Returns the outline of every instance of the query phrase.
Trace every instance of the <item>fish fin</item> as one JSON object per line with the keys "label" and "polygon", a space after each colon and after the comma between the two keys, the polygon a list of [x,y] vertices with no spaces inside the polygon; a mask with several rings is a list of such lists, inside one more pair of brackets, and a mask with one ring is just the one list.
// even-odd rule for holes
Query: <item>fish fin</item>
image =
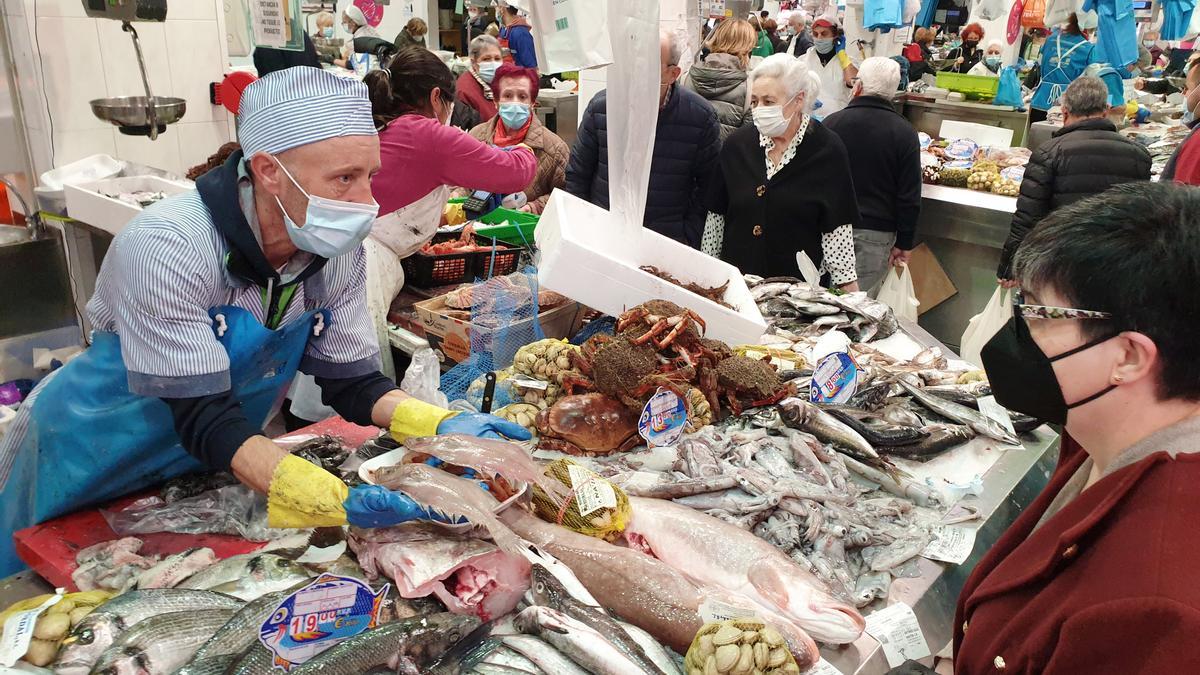
{"label": "fish fin", "polygon": [[789,598],[785,581],[777,568],[770,559],[761,559],[752,564],[747,576],[750,583],[760,595],[778,608],[786,611],[789,603]]}

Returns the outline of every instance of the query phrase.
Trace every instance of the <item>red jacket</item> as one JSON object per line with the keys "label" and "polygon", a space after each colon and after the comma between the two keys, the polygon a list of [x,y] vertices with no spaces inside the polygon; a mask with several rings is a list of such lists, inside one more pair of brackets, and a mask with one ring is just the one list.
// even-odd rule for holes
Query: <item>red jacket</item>
{"label": "red jacket", "polygon": [[[1194,533],[1200,520],[1200,454],[1180,454],[1174,459],[1160,450],[1097,481],[1034,531],[1035,525],[1088,456],[1085,452],[1069,452],[1045,489],[1001,537],[971,574],[958,601],[954,638],[956,675],[975,675],[983,673],[1072,675],[1200,673],[1200,585],[1197,573],[1200,545]],[[1184,441],[1169,437],[1153,450],[1183,449]]]}
{"label": "red jacket", "polygon": [[456,83],[456,101],[466,104],[478,111],[481,122],[486,122],[497,115],[498,110],[496,102],[488,99],[480,82],[474,76],[472,71],[468,70],[461,74]]}

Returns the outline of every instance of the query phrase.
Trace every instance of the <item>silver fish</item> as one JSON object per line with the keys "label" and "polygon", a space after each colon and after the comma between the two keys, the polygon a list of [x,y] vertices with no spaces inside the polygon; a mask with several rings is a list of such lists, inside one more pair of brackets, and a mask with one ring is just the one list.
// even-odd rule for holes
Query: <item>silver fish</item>
{"label": "silver fish", "polygon": [[300,585],[295,585],[291,588],[266,594],[245,605],[238,612],[198,649],[192,658],[192,663],[215,657],[240,654],[256,639],[258,631],[262,624],[291,592],[298,590],[308,583],[307,579]]}
{"label": "silver fish", "polygon": [[817,406],[798,398],[789,398],[780,402],[779,407],[786,423],[790,426],[809,432],[819,439],[874,465],[886,465],[885,461],[861,435],[843,423],[835,419]]}
{"label": "silver fish", "polygon": [[667,675],[683,675],[668,650],[651,636],[648,632],[634,625],[618,620],[617,623],[637,644],[641,646],[650,659]]}
{"label": "silver fish", "polygon": [[[173,675],[223,675],[237,658],[237,654],[229,654],[221,656],[211,657],[201,660],[194,660],[176,671]],[[252,633],[251,638],[255,637]]]}
{"label": "silver fish", "polygon": [[789,288],[789,284],[783,283],[765,283],[754,287],[751,291],[755,303],[764,301],[787,292]]}
{"label": "silver fish", "polygon": [[878,484],[887,491],[898,496],[908,499],[921,506],[935,507],[941,504],[941,499],[938,494],[925,486],[903,477],[899,477],[888,474],[849,457],[844,457],[845,464],[850,470],[867,479]]}
{"label": "silver fish", "polygon": [[986,417],[977,411],[962,405],[948,401],[922,391],[918,388],[903,380],[899,383],[915,399],[923,405],[938,414],[970,427],[980,434],[1011,445],[1020,445],[1020,441],[996,421]]}
{"label": "silver fish", "polygon": [[169,675],[188,662],[199,647],[234,615],[234,609],[208,609],[192,611],[173,612],[145,619],[127,631],[103,653],[89,675],[122,675],[126,673],[140,673],[146,675]]}
{"label": "silver fish", "polygon": [[743,514],[773,509],[779,504],[780,498],[779,494],[753,495],[739,488],[735,488],[723,492],[689,496],[675,499],[674,502],[700,510],[719,509],[732,514]]}
{"label": "silver fish", "polygon": [[642,668],[610,641],[611,636],[568,615],[550,607],[535,605],[527,608],[516,616],[515,625],[521,632],[539,636],[557,648],[586,670],[597,675],[629,675],[633,673],[661,673],[656,665],[652,671]]}
{"label": "silver fish", "polygon": [[625,490],[629,495],[669,499],[704,494],[721,491],[736,487],[738,483],[735,477],[731,475],[718,475],[705,478],[662,483],[647,487],[625,486]]}
{"label": "silver fish", "polygon": [[526,635],[506,635],[499,638],[500,642],[511,649],[521,654],[534,663],[540,669],[546,673],[554,675],[587,675],[587,671],[581,668],[564,654],[554,647],[539,638]]}
{"label": "silver fish", "polygon": [[366,672],[372,668],[385,665],[401,656],[420,663],[428,663],[454,645],[480,623],[478,617],[441,613],[419,618],[407,619],[383,625],[359,634],[334,646],[319,655],[289,671],[290,675],[355,675]]}
{"label": "silver fish", "polygon": [[311,576],[301,565],[281,556],[269,553],[251,553],[231,557],[198,572],[180,583],[177,588],[210,590],[222,585],[242,581],[252,577],[260,580],[269,578],[274,579],[287,574]]}
{"label": "silver fish", "polygon": [[[500,643],[493,651],[485,657],[481,664],[488,666],[500,666],[506,669],[513,669],[522,673],[532,673],[536,675],[544,672],[535,663],[520,653]],[[475,668],[478,673],[479,666]]]}
{"label": "silver fish", "polygon": [[122,594],[99,606],[76,625],[65,640],[54,667],[55,672],[64,675],[86,675],[105,650],[109,648],[122,633],[148,618],[172,612],[211,609],[239,609],[244,603],[238,599],[205,590],[159,589],[140,589]]}

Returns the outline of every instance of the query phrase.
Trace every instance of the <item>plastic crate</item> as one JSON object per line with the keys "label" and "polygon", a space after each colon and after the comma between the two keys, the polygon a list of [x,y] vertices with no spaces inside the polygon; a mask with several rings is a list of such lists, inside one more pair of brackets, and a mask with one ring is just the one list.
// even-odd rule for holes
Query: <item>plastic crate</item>
{"label": "plastic crate", "polygon": [[998,90],[999,78],[994,77],[945,72],[939,72],[936,76],[937,87],[961,93],[968,98],[978,100],[994,98]]}
{"label": "plastic crate", "polygon": [[476,271],[476,253],[458,253],[433,255],[417,252],[401,261],[405,276],[405,283],[422,288],[431,288],[447,285],[474,282]]}
{"label": "plastic crate", "polygon": [[511,222],[494,225],[482,225],[476,227],[477,240],[482,240],[482,244],[489,242],[493,237],[498,241],[515,246],[528,247],[534,244],[535,232],[538,215],[522,213],[518,215],[534,218],[533,222]]}

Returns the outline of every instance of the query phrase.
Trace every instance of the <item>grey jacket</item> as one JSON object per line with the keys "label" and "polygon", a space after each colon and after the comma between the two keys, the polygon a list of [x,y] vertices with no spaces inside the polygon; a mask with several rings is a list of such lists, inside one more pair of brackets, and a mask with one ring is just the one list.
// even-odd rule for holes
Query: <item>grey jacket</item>
{"label": "grey jacket", "polygon": [[743,68],[739,59],[731,54],[713,53],[691,67],[685,79],[685,86],[698,94],[709,102],[715,110],[721,126],[720,136],[722,143],[730,133],[744,125],[752,123],[747,84],[747,71]]}

